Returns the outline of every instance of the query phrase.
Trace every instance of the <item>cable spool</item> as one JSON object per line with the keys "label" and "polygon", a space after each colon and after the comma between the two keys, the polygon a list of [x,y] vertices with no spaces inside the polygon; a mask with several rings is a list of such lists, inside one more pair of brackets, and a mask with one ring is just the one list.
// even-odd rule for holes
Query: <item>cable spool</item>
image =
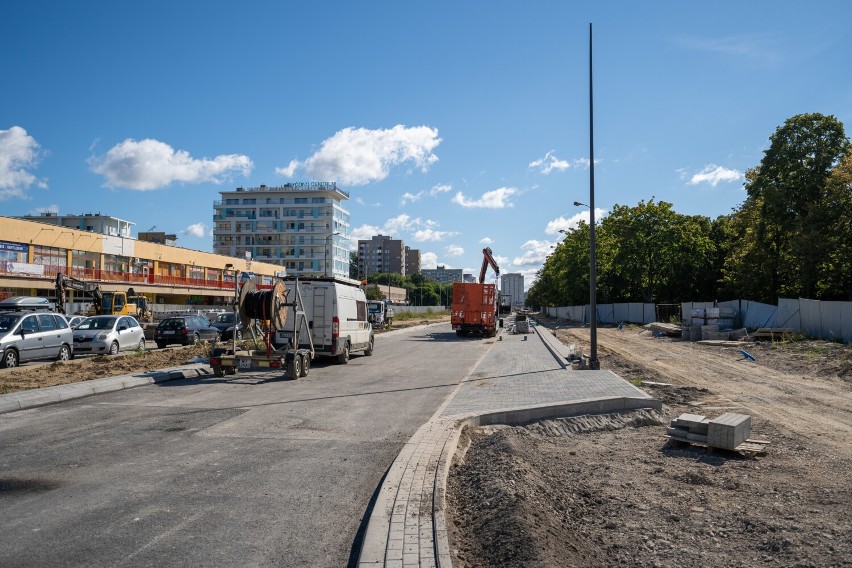
{"label": "cable spool", "polygon": [[241,321],[246,322],[250,320],[271,320],[273,329],[283,329],[287,314],[286,297],[286,290],[282,281],[276,282],[271,290],[257,290],[254,281],[248,279],[241,288],[239,299],[239,310]]}

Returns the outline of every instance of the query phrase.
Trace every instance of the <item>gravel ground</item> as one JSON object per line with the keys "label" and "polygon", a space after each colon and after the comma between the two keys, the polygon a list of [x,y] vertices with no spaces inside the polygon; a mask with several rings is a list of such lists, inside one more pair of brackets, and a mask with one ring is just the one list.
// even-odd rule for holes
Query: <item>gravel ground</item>
{"label": "gravel ground", "polygon": [[[662,414],[636,413],[548,421],[520,427],[467,428],[452,468],[448,484],[449,525],[455,566],[852,566],[852,486],[847,473],[852,470],[852,444],[846,435],[852,428],[850,369],[852,347],[819,341],[749,345],[759,363],[748,366],[731,364],[737,350],[708,349],[685,342],[653,339],[634,331],[603,330],[599,337],[602,364],[628,380],[664,382],[671,386],[643,387],[664,402]],[[732,452],[669,443],[664,436],[667,423],[684,411],[715,417],[728,411],[752,414],[752,436],[772,441],[766,454],[751,458]],[[581,344],[589,330],[559,330],[561,340]],[[825,410],[806,421],[798,413],[810,403]],[[682,372],[673,360],[687,368],[697,365],[714,369],[697,372]],[[755,377],[769,377],[771,385],[761,384]]]}

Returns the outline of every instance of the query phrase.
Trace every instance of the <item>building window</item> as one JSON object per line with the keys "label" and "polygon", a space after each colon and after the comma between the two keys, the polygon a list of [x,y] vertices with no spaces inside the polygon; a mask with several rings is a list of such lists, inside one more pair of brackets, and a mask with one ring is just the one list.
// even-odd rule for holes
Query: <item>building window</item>
{"label": "building window", "polygon": [[51,247],[35,246],[34,249],[34,258],[33,263],[47,266],[66,267],[67,265],[67,258],[65,249]]}

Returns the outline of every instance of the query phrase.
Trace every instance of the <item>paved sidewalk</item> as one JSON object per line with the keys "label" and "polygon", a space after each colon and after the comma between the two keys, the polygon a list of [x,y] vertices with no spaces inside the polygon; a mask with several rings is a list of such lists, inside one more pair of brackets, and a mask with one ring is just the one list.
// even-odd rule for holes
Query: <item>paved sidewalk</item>
{"label": "paved sidewalk", "polygon": [[465,425],[502,424],[522,424],[543,419],[591,413],[599,413],[636,408],[661,408],[661,403],[610,371],[571,371],[567,361],[569,350],[546,329],[535,327],[535,333],[524,335],[500,334],[468,378],[460,383],[448,400],[404,447],[392,465],[380,490],[370,518],[359,558],[359,567],[451,567],[452,563],[446,526],[445,505],[446,480],[462,429]]}
{"label": "paved sidewalk", "polygon": [[213,376],[211,367],[204,363],[191,364],[158,370],[79,382],[0,395],[0,414],[91,396],[98,394],[120,390],[177,379]]}

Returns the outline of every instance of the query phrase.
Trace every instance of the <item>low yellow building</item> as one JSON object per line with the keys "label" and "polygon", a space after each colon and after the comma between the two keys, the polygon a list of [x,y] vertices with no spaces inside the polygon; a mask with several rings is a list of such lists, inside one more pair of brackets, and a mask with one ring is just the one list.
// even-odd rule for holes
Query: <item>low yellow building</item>
{"label": "low yellow building", "polygon": [[[33,221],[0,216],[0,300],[13,296],[44,296],[56,301],[55,280],[58,273],[97,284],[105,291],[125,291],[131,287],[138,293],[146,295],[154,304],[176,304],[225,305],[234,297],[235,281],[240,272],[253,272],[259,285],[272,285],[274,277],[282,273],[283,267],[275,264],[253,261],[139,240],[131,237],[104,234]],[[92,301],[79,293],[70,301]]]}

